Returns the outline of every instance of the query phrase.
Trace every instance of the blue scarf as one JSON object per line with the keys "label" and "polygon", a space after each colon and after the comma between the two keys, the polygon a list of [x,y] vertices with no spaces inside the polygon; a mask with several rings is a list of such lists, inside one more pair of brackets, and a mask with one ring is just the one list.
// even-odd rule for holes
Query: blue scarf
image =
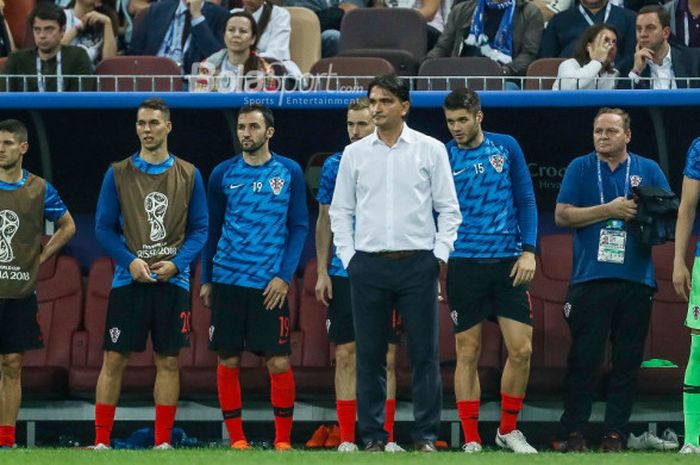
{"label": "blue scarf", "polygon": [[[512,62],[513,44],[513,19],[516,7],[516,0],[510,0],[498,2],[494,0],[477,0],[468,37],[465,41],[467,45],[479,47],[482,55],[503,64],[508,64]],[[484,32],[485,23],[484,16],[485,8],[496,10],[508,10],[503,13],[502,19],[495,37],[490,42],[488,37]]]}

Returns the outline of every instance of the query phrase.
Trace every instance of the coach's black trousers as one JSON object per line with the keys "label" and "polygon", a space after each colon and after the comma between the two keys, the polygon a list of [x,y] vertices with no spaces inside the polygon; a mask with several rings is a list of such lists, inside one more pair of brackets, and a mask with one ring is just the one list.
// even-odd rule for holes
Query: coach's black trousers
{"label": "coach's black trousers", "polygon": [[581,432],[590,418],[593,398],[593,386],[603,359],[606,343],[609,335],[612,349],[612,370],[608,387],[605,417],[605,433],[615,432],[621,435],[625,434],[635,397],[638,370],[642,361],[645,340],[648,330],[654,291],[651,287],[630,281],[609,279],[592,281],[570,286],[564,310],[564,314],[572,336],[572,344],[568,357],[565,384],[564,412],[561,418],[561,424],[565,433]]}
{"label": "coach's black trousers", "polygon": [[364,441],[375,440],[387,441],[387,433],[384,429],[386,390],[386,356],[391,312],[395,307],[401,316],[412,368],[412,396],[415,421],[412,436],[413,442],[436,441],[440,423],[442,386],[439,368],[438,342],[437,286],[439,271],[439,263],[431,251],[420,251],[413,255],[397,259],[358,251],[349,264],[348,271],[351,287],[357,359],[357,400],[358,422],[360,436]]}

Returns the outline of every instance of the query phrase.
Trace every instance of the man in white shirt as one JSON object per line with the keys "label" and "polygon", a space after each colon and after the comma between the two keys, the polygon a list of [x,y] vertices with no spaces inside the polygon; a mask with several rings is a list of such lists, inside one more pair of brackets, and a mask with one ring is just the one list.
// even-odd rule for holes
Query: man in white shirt
{"label": "man in white shirt", "polygon": [[370,109],[376,132],[346,147],[342,158],[329,214],[337,253],[350,277],[354,322],[356,332],[357,382],[357,404],[359,431],[368,451],[383,451],[388,438],[384,427],[386,375],[387,328],[391,321],[392,308],[396,308],[402,317],[412,366],[412,394],[415,422],[411,437],[417,450],[432,452],[440,424],[441,394],[442,389],[438,358],[438,328],[437,305],[438,276],[453,247],[461,217],[446,149],[439,141],[411,129],[404,122],[410,107],[408,83],[394,75],[384,75],[375,78],[368,86]]}
{"label": "man in white shirt", "polygon": [[687,77],[700,77],[700,55],[698,51],[679,45],[668,43],[671,33],[669,12],[659,5],[651,5],[641,8],[636,19],[636,33],[637,43],[631,66],[629,62],[621,68],[630,71],[626,74],[630,79],[633,88],[671,89],[690,87],[698,87],[698,83],[681,79]]}

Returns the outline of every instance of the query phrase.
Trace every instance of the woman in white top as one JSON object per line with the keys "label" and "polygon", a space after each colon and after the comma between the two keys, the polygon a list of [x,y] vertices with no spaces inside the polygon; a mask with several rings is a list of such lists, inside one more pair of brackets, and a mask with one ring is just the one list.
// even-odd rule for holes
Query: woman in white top
{"label": "woman in white top", "polygon": [[65,33],[62,40],[62,45],[73,45],[83,47],[87,52],[94,67],[101,59],[113,57],[117,54],[117,38],[118,28],[116,16],[113,10],[103,6],[98,10],[96,6],[96,0],[72,0],[65,11],[66,19]]}
{"label": "woman in white top", "polygon": [[256,48],[258,56],[281,62],[288,74],[298,77],[302,75],[301,71],[291,59],[290,50],[291,18],[290,14],[286,9],[273,4],[268,0],[243,0],[243,8],[233,8],[231,12],[247,11],[253,16],[257,23],[259,38]]}
{"label": "woman in white top", "polygon": [[558,69],[558,74],[553,86],[553,90],[600,89],[614,89],[619,71],[613,66],[617,51],[617,34],[615,28],[608,24],[602,23],[591,26],[583,32],[574,51],[574,57],[561,63]]}

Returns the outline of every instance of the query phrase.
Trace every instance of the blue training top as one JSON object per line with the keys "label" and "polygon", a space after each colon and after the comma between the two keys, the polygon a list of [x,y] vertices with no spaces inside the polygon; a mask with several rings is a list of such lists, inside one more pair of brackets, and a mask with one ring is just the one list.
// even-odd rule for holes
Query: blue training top
{"label": "blue training top", "polygon": [[[317,200],[319,204],[330,205],[333,197],[335,187],[341,159],[343,152],[337,152],[328,157],[324,162],[322,167],[319,188],[317,195]],[[332,276],[347,277],[348,275],[344,268],[340,259],[337,255],[335,245],[332,250],[333,253],[328,268],[328,274]]]}
{"label": "blue training top", "polygon": [[[684,171],[684,176],[697,181],[700,181],[700,136],[692,142],[687,154],[686,165]],[[700,242],[698,242],[695,252],[696,257],[700,256]]]}
{"label": "blue training top", "polygon": [[[67,207],[62,200],[53,185],[47,181],[45,181],[44,214],[45,219],[54,222],[61,218],[67,211]],[[22,170],[22,177],[19,181],[12,183],[7,183],[0,180],[0,190],[9,191],[15,190],[25,185],[28,175],[28,170]]]}

